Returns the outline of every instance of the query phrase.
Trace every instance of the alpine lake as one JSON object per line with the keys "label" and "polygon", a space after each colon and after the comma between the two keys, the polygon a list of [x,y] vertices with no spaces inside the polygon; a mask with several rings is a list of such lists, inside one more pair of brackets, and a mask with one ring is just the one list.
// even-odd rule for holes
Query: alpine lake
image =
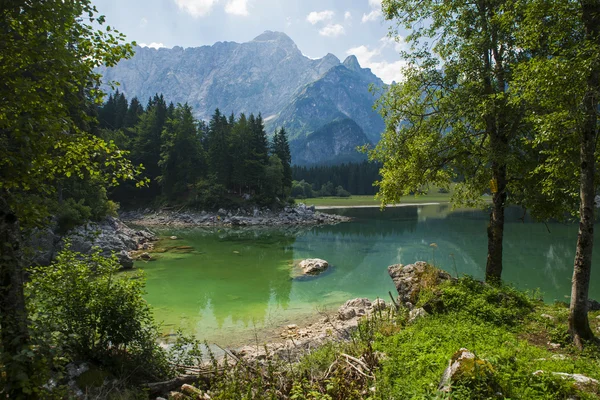
{"label": "alpine lake", "polygon": [[[346,300],[358,297],[381,298],[389,302],[389,292],[397,295],[386,268],[392,264],[428,261],[456,276],[467,275],[483,280],[486,262],[488,213],[480,210],[452,210],[449,204],[389,207],[382,212],[377,208],[332,209],[325,211],[352,217],[353,221],[335,225],[304,227],[293,226],[273,228],[191,228],[163,229],[156,231],[163,239],[155,247],[172,247],[170,251],[152,254],[159,259],[151,262],[137,262],[136,267],[144,270],[147,280],[146,297],[167,340],[178,330],[207,342],[229,347],[271,341],[286,324],[305,325],[328,314],[332,315]],[[547,302],[569,301],[578,224],[537,223],[525,218],[521,209],[511,208],[506,211],[503,278],[505,282],[523,290],[535,292]],[[295,263],[304,258],[321,258],[330,262],[330,268],[319,276],[311,277],[299,276]],[[589,297],[600,300],[600,281],[593,270]],[[598,265],[600,255],[595,251],[594,266]]]}

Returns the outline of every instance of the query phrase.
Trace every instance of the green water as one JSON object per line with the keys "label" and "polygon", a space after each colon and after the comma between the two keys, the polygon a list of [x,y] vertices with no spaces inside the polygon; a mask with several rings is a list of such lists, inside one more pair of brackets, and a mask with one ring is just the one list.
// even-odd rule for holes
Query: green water
{"label": "green water", "polygon": [[[268,340],[283,325],[290,323],[304,324],[326,312],[330,312],[346,300],[355,297],[381,298],[388,299],[388,290],[395,291],[386,266],[396,263],[411,263],[418,260],[431,261],[451,273],[468,274],[481,279],[484,275],[487,240],[486,235],[487,213],[474,210],[452,212],[447,205],[390,208],[383,212],[376,209],[341,209],[330,211],[356,218],[353,222],[312,228],[254,229],[180,229],[159,231],[164,236],[177,235],[179,240],[163,240],[163,245],[193,246],[191,253],[163,253],[158,261],[136,264],[147,272],[147,300],[153,306],[157,320],[162,321],[165,334],[173,333],[179,328],[202,339],[228,346],[246,343],[257,338],[261,341]],[[577,229],[575,224],[521,222],[522,212],[516,208],[507,211],[504,246],[504,280],[522,289],[540,289],[546,301],[568,300]],[[333,267],[318,277],[294,278],[293,260],[311,257],[327,259]],[[600,286],[593,272],[590,297],[600,299]],[[594,257],[595,267],[599,259]]]}

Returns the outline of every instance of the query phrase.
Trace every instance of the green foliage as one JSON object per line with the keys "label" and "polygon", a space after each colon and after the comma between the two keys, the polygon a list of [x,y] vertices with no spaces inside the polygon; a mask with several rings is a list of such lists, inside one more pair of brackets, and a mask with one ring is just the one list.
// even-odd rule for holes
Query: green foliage
{"label": "green foliage", "polygon": [[201,209],[208,209],[210,210],[225,206],[223,203],[227,193],[225,186],[217,183],[213,176],[208,179],[198,181],[194,186],[192,198],[190,201],[190,206]]}
{"label": "green foliage", "polygon": [[[273,139],[273,143],[269,145],[261,116],[240,114],[238,120],[233,114],[228,118],[217,109],[208,124],[195,120],[192,109],[187,105],[167,105],[163,96],[158,94],[151,98],[145,110],[134,97],[128,107],[123,94],[117,92],[98,110],[101,120],[99,135],[105,139],[112,140],[131,151],[132,160],[145,166],[144,174],[150,181],[149,187],[135,191],[131,185],[125,185],[112,191],[111,197],[127,206],[137,206],[160,203],[186,205],[194,207],[226,207],[234,202],[237,207],[243,204],[242,198],[250,200],[246,203],[272,206],[278,201],[283,202],[289,197],[291,189],[291,158],[285,130],[279,129]],[[200,193],[199,188],[207,188],[209,193]],[[114,124],[106,121],[123,121]],[[279,163],[270,157],[277,156]]]}
{"label": "green foliage", "polygon": [[140,273],[128,275],[118,273],[119,268],[117,258],[104,258],[97,253],[87,256],[73,252],[67,249],[59,254],[50,267],[38,267],[30,269],[30,280],[27,284],[28,309],[31,317],[34,340],[44,345],[41,350],[59,355],[64,362],[86,360],[116,376],[129,377],[134,380],[155,379],[167,376],[170,372],[164,352],[157,344],[158,334],[149,306],[142,297],[144,290],[144,280]]}
{"label": "green foliage", "polygon": [[90,207],[85,205],[83,199],[76,201],[70,197],[58,207],[57,220],[58,227],[57,229],[59,233],[65,233],[72,229],[85,223],[90,220],[92,213]]}
{"label": "green foliage", "polygon": [[[36,204],[34,209],[28,198],[33,194],[46,196],[55,192],[57,179],[73,176],[91,176],[102,180],[110,185],[116,184],[118,179],[132,179],[137,172],[126,158],[126,153],[87,132],[94,119],[90,116],[92,105],[102,99],[102,93],[96,89],[100,82],[100,76],[93,71],[99,65],[114,65],[120,58],[131,56],[133,47],[124,43],[124,36],[109,27],[102,29],[104,17],[96,15],[97,11],[89,0],[80,0],[72,2],[50,1],[25,3],[11,0],[1,5],[3,22],[0,37],[4,47],[0,70],[0,80],[9,96],[0,96],[0,190],[12,209],[16,210],[25,224],[42,222],[47,213]],[[50,35],[38,35],[47,31]],[[59,19],[65,23],[56,24]]]}
{"label": "green foliage", "polygon": [[305,180],[318,188],[330,181],[332,182],[335,187],[340,186],[346,189],[353,195],[374,195],[377,191],[373,184],[376,181],[381,179],[379,174],[380,164],[365,161],[361,163],[346,163],[338,165],[321,165],[308,167],[296,165],[292,167],[292,171],[293,179],[297,181]]}
{"label": "green foliage", "polygon": [[303,180],[299,182],[297,181],[293,181],[292,184],[291,196],[297,199],[301,199],[310,198],[314,197],[313,189],[311,185]]}
{"label": "green foliage", "polygon": [[50,207],[51,212],[57,216],[57,232],[64,233],[91,220],[98,221],[107,216],[117,216],[118,204],[108,199],[106,188],[102,186],[102,182],[99,182],[92,179],[84,180],[74,177],[60,181],[60,194],[63,198],[63,202],[57,202]]}
{"label": "green foliage", "polygon": [[524,317],[531,313],[533,308],[533,302],[523,293],[511,287],[499,287],[486,284],[469,277],[463,277],[455,283],[445,283],[432,298],[441,303],[435,306],[446,312],[463,312],[485,322],[501,326],[514,326],[520,323]]}
{"label": "green foliage", "polygon": [[338,185],[335,191],[335,196],[340,197],[349,197],[352,195],[340,185],[339,187]]}
{"label": "green foliage", "polygon": [[[503,393],[500,398],[523,399],[553,399],[566,398],[573,395],[577,392],[569,382],[548,373],[540,375],[532,375],[535,370],[554,371],[575,371],[597,377],[600,372],[598,363],[592,359],[581,360],[577,358],[560,360],[552,359],[551,354],[544,348],[536,347],[519,338],[512,330],[500,325],[485,322],[465,312],[454,312],[447,314],[438,314],[422,319],[390,337],[380,336],[374,345],[375,349],[386,353],[388,357],[378,375],[378,383],[379,398],[444,398],[443,394],[437,391],[440,378],[452,355],[460,348],[466,348],[475,353],[477,357],[487,360],[492,366],[494,371],[492,376],[462,380],[453,385],[451,399],[473,399],[494,397],[496,392]],[[593,398],[593,395],[578,394],[584,398]]]}
{"label": "green foliage", "polygon": [[183,199],[201,176],[205,175],[205,156],[196,127],[197,123],[193,116],[191,107],[186,104],[179,105],[174,109],[172,117],[167,120],[161,139],[162,144],[161,159],[159,163],[161,170],[161,175],[157,177],[157,181],[161,184],[163,195],[170,200]]}

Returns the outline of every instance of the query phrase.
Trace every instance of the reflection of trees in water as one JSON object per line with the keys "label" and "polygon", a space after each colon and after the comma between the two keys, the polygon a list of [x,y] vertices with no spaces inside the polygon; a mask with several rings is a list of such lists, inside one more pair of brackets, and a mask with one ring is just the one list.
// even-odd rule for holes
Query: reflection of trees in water
{"label": "reflection of trees in water", "polygon": [[[167,262],[167,268],[173,269],[164,279],[169,281],[169,287],[180,291],[177,295],[177,302],[191,306],[200,313],[204,312],[212,315],[202,316],[210,319],[214,316],[220,328],[228,319],[234,324],[241,322],[250,327],[254,323],[261,325],[267,316],[268,306],[278,306],[284,309],[288,307],[292,282],[289,264],[293,256],[292,249],[298,230],[258,229],[200,229],[170,230],[169,234],[181,237],[202,254],[198,256],[193,254],[184,255],[181,263],[193,263],[178,270],[176,262]],[[181,304],[172,304],[172,310],[181,309]],[[179,280],[179,284],[173,283]]]}

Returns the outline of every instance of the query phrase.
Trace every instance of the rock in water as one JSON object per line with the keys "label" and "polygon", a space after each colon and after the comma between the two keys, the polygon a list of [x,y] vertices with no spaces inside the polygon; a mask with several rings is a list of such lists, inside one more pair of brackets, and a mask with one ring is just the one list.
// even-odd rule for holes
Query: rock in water
{"label": "rock in water", "polygon": [[308,259],[302,260],[299,264],[299,266],[302,270],[304,274],[309,275],[317,275],[321,273],[326,270],[329,266],[328,262],[321,259],[316,258],[312,259]]}

